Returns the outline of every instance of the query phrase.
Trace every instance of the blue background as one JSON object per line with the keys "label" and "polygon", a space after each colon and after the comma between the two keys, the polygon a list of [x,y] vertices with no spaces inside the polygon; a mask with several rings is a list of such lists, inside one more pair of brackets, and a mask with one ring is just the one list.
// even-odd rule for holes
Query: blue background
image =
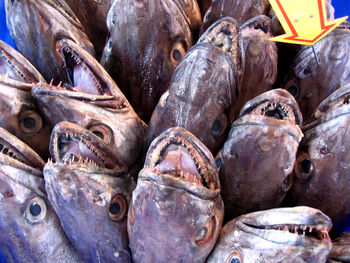
{"label": "blue background", "polygon": [[[6,24],[6,17],[5,13],[4,0],[0,0],[0,39],[9,44],[13,46],[14,46],[13,42],[10,36],[9,35]],[[333,0],[332,3],[335,9],[335,18],[339,18],[345,16],[350,16],[350,0]],[[348,227],[346,231],[350,231],[350,218],[348,222]],[[350,21],[350,18],[348,18],[348,21]],[[1,256],[0,258],[0,263],[1,261]]]}

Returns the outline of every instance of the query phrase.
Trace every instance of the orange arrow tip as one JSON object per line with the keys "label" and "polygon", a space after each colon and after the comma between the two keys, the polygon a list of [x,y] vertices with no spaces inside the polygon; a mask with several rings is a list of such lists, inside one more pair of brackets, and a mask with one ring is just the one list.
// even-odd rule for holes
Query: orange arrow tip
{"label": "orange arrow tip", "polygon": [[329,21],[327,23],[324,28],[319,31],[320,32],[313,32],[312,36],[308,35],[304,35],[300,34],[301,35],[286,34],[271,38],[269,40],[273,41],[289,43],[295,44],[312,45],[316,43],[325,36],[342,23],[349,17],[347,16],[341,18]]}

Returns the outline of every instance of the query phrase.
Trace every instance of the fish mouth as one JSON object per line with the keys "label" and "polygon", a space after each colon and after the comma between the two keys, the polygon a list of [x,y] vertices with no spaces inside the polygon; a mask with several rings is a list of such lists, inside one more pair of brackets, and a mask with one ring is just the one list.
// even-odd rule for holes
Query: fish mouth
{"label": "fish mouth", "polygon": [[26,144],[13,135],[8,132],[4,129],[0,127],[0,162],[2,163],[9,164],[23,170],[30,170],[34,174],[38,173],[32,170],[42,170],[45,164],[45,162]]}
{"label": "fish mouth", "polygon": [[105,143],[105,142],[96,135],[89,131],[75,124],[67,122],[60,122],[53,129],[50,141],[50,152],[55,162],[63,162],[67,164],[72,164],[76,163],[85,164],[93,164],[100,168],[104,168],[123,171],[127,168],[116,155]]}
{"label": "fish mouth", "polygon": [[253,234],[267,240],[278,243],[287,243],[294,242],[295,245],[307,245],[309,241],[314,242],[331,243],[329,232],[332,226],[330,218],[317,209],[303,206],[298,207],[284,208],[278,208],[256,212],[241,216],[241,220],[237,219],[237,227],[244,231],[244,232]]}
{"label": "fish mouth", "polygon": [[[148,156],[152,156],[152,158],[147,160],[145,164],[149,167],[153,174],[160,177],[169,177],[177,180],[177,182],[189,183],[198,186],[211,190],[219,189],[220,187],[216,170],[210,161],[205,155],[204,153],[198,146],[194,140],[192,141],[189,135],[190,133],[186,131],[184,135],[184,129],[176,128],[172,128],[173,133],[168,133],[169,130],[164,133],[153,142],[150,147],[151,151],[148,152]],[[181,132],[176,134],[175,129]],[[152,148],[154,144],[156,147]]]}
{"label": "fish mouth", "polygon": [[302,125],[302,116],[298,106],[295,100],[291,94],[287,91],[282,89],[275,89],[264,93],[257,97],[249,101],[244,105],[239,114],[238,118],[248,114],[256,115],[261,116],[268,117],[280,120],[288,120],[298,125]]}
{"label": "fish mouth", "polygon": [[94,58],[89,58],[89,54],[80,48],[71,40],[66,39],[58,41],[57,46],[57,50],[60,55],[63,62],[63,67],[66,71],[67,76],[69,83],[65,83],[63,86],[69,90],[83,92],[95,95],[111,95],[111,91],[106,83],[102,80],[101,75],[99,72],[98,66],[91,66],[93,63],[88,59],[92,60]]}
{"label": "fish mouth", "polygon": [[253,30],[260,30],[266,34],[267,34],[270,36],[272,36],[272,22],[270,18],[264,15],[260,15],[249,20],[240,26],[240,29],[242,33],[242,37],[243,36]]}

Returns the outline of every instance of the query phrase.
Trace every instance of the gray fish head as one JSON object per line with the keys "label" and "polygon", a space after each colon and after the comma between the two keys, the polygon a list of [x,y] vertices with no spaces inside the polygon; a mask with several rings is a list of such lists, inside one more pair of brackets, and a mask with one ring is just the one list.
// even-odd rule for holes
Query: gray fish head
{"label": "gray fish head", "polygon": [[74,41],[84,49],[93,55],[95,53],[94,48],[85,33],[83,27],[78,19],[70,8],[64,1],[56,0],[48,0],[38,1],[32,0],[14,1],[6,0],[5,3],[7,24],[12,38],[13,38],[17,49],[33,64],[48,82],[53,79],[56,84],[60,81],[68,82],[65,77],[65,72],[63,68],[63,62],[57,50],[57,42],[61,39],[70,39]]}
{"label": "gray fish head", "polygon": [[[319,209],[328,215],[332,219],[334,226],[333,230],[339,233],[345,230],[347,221],[350,215],[350,196],[348,190],[350,186],[349,179],[349,160],[348,150],[350,146],[348,140],[350,116],[350,107],[349,103],[350,93],[350,84],[340,88],[334,92],[319,105],[314,114],[303,127],[304,137],[300,144],[294,168],[294,178],[293,186],[291,190],[294,202],[294,204],[311,206]],[[322,202],[317,202],[317,200],[322,200]],[[333,205],[335,201],[337,205]]]}
{"label": "gray fish head", "polygon": [[60,225],[60,222],[49,202],[44,187],[44,180],[42,176],[42,170],[44,166],[44,161],[32,150],[28,146],[0,127],[0,147],[1,147],[0,160],[0,254],[10,262],[23,261],[31,262],[43,260],[47,261],[62,260],[61,262],[77,262],[77,257]]}
{"label": "gray fish head", "polygon": [[45,80],[37,70],[23,55],[13,48],[4,42],[0,40],[0,75],[9,78],[27,83],[45,82]]}
{"label": "gray fish head", "polygon": [[31,95],[32,85],[0,76],[0,109],[2,113],[0,119],[0,126],[16,136],[26,143],[44,159],[49,158],[48,143],[50,137],[51,129],[43,117]]}
{"label": "gray fish head", "polygon": [[142,151],[143,136],[146,126],[140,119],[132,109],[125,98],[121,97],[101,95],[93,95],[80,92],[76,92],[57,87],[43,85],[34,87],[32,93],[45,117],[52,126],[62,121],[69,121],[91,131],[102,138],[103,140],[118,157],[120,162],[127,167],[132,166],[138,159]]}
{"label": "gray fish head", "polygon": [[250,213],[236,218],[228,223],[223,227],[216,245],[209,257],[207,262],[265,262],[277,261],[282,262],[324,262],[332,247],[332,243],[328,233],[332,227],[332,223],[329,217],[324,214],[319,210],[313,208],[299,206],[301,207],[283,208],[279,208]]}
{"label": "gray fish head", "polygon": [[127,212],[134,183],[123,167],[121,167],[113,157],[113,152],[109,151],[107,146],[92,133],[72,123],[64,122],[55,125],[50,143],[55,162],[48,162],[44,167],[45,187],[50,201],[61,221],[62,227],[84,261],[95,261],[110,262],[114,260],[122,262],[130,262],[130,254],[128,250],[127,219]]}
{"label": "gray fish head", "polygon": [[145,261],[149,262],[153,261],[166,262],[175,258],[183,262],[199,262],[205,259],[214,245],[220,231],[223,218],[223,205],[220,195],[220,184],[213,157],[207,148],[192,134],[180,127],[169,129],[160,135],[151,145],[147,154],[144,167],[139,174],[137,186],[134,191],[128,214],[128,229],[131,251],[135,262]]}
{"label": "gray fish head", "polygon": [[155,138],[168,128],[178,126],[183,127],[192,133],[206,145],[211,152],[215,153],[220,148],[224,141],[225,137],[230,121],[230,110],[235,103],[236,96],[239,92],[239,73],[241,65],[241,43],[237,25],[232,19],[229,18],[220,20],[211,27],[191,49],[174,72],[169,88],[161,97],[150,121],[146,141],[148,145]]}
{"label": "gray fish head", "polygon": [[[107,25],[111,36],[107,41],[101,60],[101,63],[116,81],[128,98],[138,114],[144,119],[149,119],[152,112],[162,93],[167,89],[172,73],[192,44],[192,36],[190,28],[177,4],[172,0],[162,1],[130,0],[126,1],[116,0],[112,5],[107,17]],[[151,30],[145,30],[145,28],[151,28]]]}
{"label": "gray fish head", "polygon": [[305,121],[310,117],[318,105],[333,92],[346,84],[350,82],[350,59],[348,55],[350,52],[350,24],[346,22],[339,26],[326,36],[312,46],[302,46],[295,58],[292,66],[281,87],[288,90],[296,99],[299,105]]}

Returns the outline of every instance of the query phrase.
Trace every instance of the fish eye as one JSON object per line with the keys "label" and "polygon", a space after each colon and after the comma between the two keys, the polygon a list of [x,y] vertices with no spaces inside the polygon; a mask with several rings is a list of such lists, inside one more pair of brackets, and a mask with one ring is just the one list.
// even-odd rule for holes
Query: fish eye
{"label": "fish eye", "polygon": [[109,209],[109,218],[113,221],[121,221],[124,217],[126,213],[127,209],[126,201],[124,196],[120,194],[117,195],[112,198],[112,200]]}
{"label": "fish eye", "polygon": [[239,263],[243,262],[242,256],[240,252],[238,250],[234,250],[230,252],[227,256],[225,260],[225,263]]}
{"label": "fish eye", "polygon": [[285,179],[282,184],[282,190],[285,192],[287,192],[290,188],[292,185],[292,176],[290,173]]}
{"label": "fish eye", "polygon": [[215,163],[218,171],[219,171],[221,167],[223,162],[222,151],[219,151],[219,152],[216,157],[215,159]]}
{"label": "fish eye", "polygon": [[287,90],[294,98],[298,98],[297,97],[299,93],[299,88],[295,85],[290,85],[287,89]]}
{"label": "fish eye", "polygon": [[227,118],[225,114],[221,114],[213,123],[211,129],[212,134],[216,136],[221,136],[224,132],[226,130],[227,124]]}
{"label": "fish eye", "polygon": [[30,200],[28,204],[27,205],[25,213],[25,219],[30,223],[36,223],[44,219],[46,215],[47,211],[46,205],[44,200],[41,197],[37,196]]}
{"label": "fish eye", "polygon": [[28,111],[21,113],[19,120],[21,130],[25,133],[36,133],[40,131],[42,129],[43,125],[42,119],[40,115],[34,111],[30,110],[31,111]]}
{"label": "fish eye", "polygon": [[195,242],[198,246],[202,246],[213,240],[214,234],[216,230],[216,224],[217,220],[216,220],[215,216],[213,216],[198,230],[196,235],[195,238]]}
{"label": "fish eye", "polygon": [[313,165],[312,161],[310,159],[308,154],[304,152],[297,157],[296,164],[294,168],[295,175],[301,180],[304,181],[306,181],[310,179],[313,173],[314,168]]}
{"label": "fish eye", "polygon": [[89,126],[89,131],[90,131],[98,137],[108,144],[109,144],[112,142],[113,138],[113,133],[111,129],[106,125],[102,124],[96,124],[90,127]]}
{"label": "fish eye", "polygon": [[171,55],[171,61],[173,65],[177,66],[180,62],[184,56],[186,52],[184,47],[183,46],[181,42],[176,42],[173,47],[171,51],[170,57]]}

